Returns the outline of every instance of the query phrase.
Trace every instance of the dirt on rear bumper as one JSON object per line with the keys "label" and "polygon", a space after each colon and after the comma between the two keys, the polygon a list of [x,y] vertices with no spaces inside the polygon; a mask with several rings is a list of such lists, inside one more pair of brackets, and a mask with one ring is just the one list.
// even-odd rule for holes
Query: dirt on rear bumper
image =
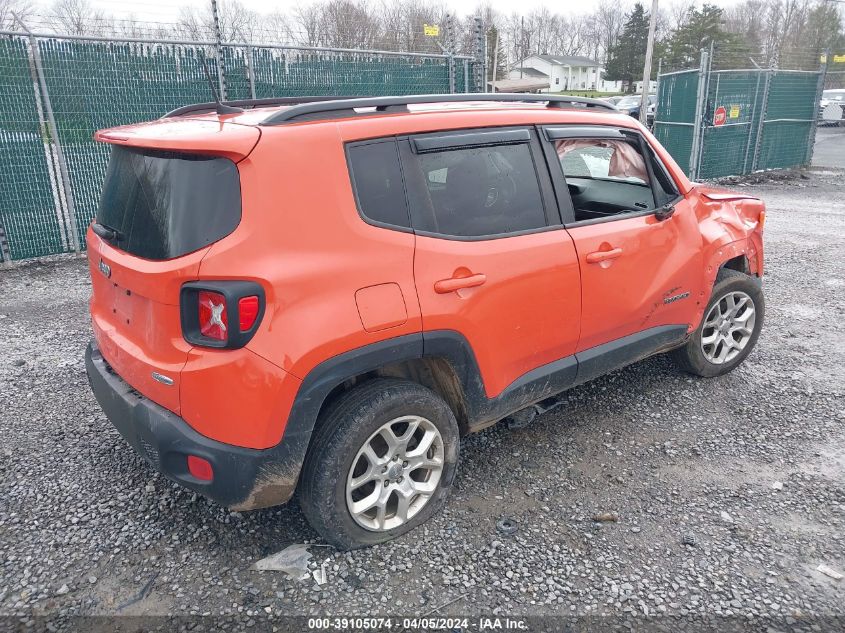
{"label": "dirt on rear bumper", "polygon": [[[140,394],[113,371],[92,341],[86,349],[85,360],[89,382],[96,398],[106,416],[131,446],[156,469],[172,480],[234,510],[248,510],[283,504],[291,498],[295,490],[308,437],[286,433],[281,443],[271,449],[259,450],[238,447],[211,440],[192,429],[183,419]],[[193,477],[188,470],[187,455],[202,457],[212,464],[213,479],[207,482]]]}

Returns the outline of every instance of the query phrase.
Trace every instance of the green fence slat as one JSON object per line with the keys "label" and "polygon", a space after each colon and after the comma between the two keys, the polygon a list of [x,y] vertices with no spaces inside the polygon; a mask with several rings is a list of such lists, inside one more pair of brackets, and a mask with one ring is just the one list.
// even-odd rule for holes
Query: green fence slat
{"label": "green fence slat", "polygon": [[47,158],[50,148],[46,143],[47,138],[40,124],[29,60],[28,46],[25,40],[18,38],[0,38],[0,221],[6,233],[11,258],[15,260],[66,252],[68,247],[63,235]]}
{"label": "green fence slat", "polygon": [[[109,154],[108,146],[93,142],[92,135],[99,129],[150,120],[183,105],[212,100],[212,95],[202,66],[206,63],[216,87],[217,65],[214,50],[197,45],[86,41],[51,38],[37,41],[63,154],[67,164],[77,223],[84,247],[84,230],[95,215]],[[21,37],[0,38],[0,220],[5,230],[14,260],[66,251],[69,243],[62,232],[61,215],[47,162],[48,138],[40,126],[28,56],[28,42]],[[360,52],[319,51],[257,47],[252,49],[252,67],[256,97],[324,95],[396,95],[449,92],[449,66],[447,58]],[[222,52],[228,99],[251,98],[248,48],[224,46]],[[463,60],[456,61],[456,91],[464,90]]]}
{"label": "green fence slat", "polygon": [[690,153],[692,148],[699,76],[698,69],[689,71],[662,76],[659,85],[658,100],[654,128],[654,135],[675,160],[685,173],[689,172]]}
{"label": "green fence slat", "polygon": [[[711,73],[704,116],[703,146],[698,177],[708,179],[747,173],[751,169],[759,110],[762,106],[762,99],[764,88],[764,77],[761,71],[722,71]],[[724,124],[715,126],[716,111],[721,108],[725,111]]]}
{"label": "green fence slat", "polygon": [[[758,170],[796,167],[805,163],[817,111],[816,95],[819,78],[818,72],[776,71],[762,69],[758,70],[718,71],[710,73],[702,111],[701,150],[698,177],[704,179],[746,174],[752,170],[756,152]],[[699,70],[661,75],[654,134],[684,170],[689,174],[689,159],[694,133],[694,127],[676,124],[694,122]],[[716,125],[716,113],[724,107],[724,122]],[[768,99],[765,87],[769,76]]]}

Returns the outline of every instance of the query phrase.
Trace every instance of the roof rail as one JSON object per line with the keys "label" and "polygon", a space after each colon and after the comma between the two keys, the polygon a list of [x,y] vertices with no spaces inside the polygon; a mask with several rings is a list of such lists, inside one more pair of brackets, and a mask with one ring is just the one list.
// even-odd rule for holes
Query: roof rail
{"label": "roof rail", "polygon": [[[222,105],[226,106],[244,108],[251,108],[282,105],[293,105],[338,100],[358,99],[358,97],[348,96],[312,96],[290,97],[278,97],[257,99],[222,101]],[[206,102],[184,106],[171,111],[161,117],[168,118],[201,112],[212,112],[216,110],[217,102]]]}
{"label": "roof rail", "polygon": [[465,93],[463,94],[440,94],[356,98],[344,98],[300,103],[284,110],[273,113],[261,122],[261,125],[277,125],[292,122],[335,118],[360,115],[355,108],[375,108],[375,112],[408,112],[407,106],[413,104],[475,102],[500,102],[547,103],[547,107],[554,108],[574,107],[579,108],[599,108],[611,111],[617,111],[613,105],[597,99],[560,95],[501,93]]}

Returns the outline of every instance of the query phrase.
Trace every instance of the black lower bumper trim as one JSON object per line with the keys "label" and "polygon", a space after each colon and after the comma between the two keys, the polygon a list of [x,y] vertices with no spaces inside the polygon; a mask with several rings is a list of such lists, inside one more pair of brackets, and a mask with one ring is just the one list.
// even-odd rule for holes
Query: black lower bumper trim
{"label": "black lower bumper trim", "polygon": [[[248,449],[215,441],[202,435],[189,426],[182,418],[141,395],[113,371],[92,341],[86,349],[85,360],[89,382],[96,398],[107,417],[131,446],[155,468],[174,481],[225,506],[240,510],[267,507],[284,503],[293,495],[310,434],[287,434],[279,445],[265,450]],[[199,480],[188,473],[187,455],[198,456],[210,461],[214,478],[210,481]]]}

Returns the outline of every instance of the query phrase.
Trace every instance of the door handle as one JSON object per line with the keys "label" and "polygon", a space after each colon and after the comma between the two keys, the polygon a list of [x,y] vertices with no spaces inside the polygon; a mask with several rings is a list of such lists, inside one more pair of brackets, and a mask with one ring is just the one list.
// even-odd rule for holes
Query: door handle
{"label": "door handle", "polygon": [[470,288],[480,286],[486,282],[486,275],[479,273],[464,277],[455,277],[435,282],[434,287],[435,292],[439,294],[443,294],[466,288]]}
{"label": "door handle", "polygon": [[596,263],[617,258],[622,255],[623,249],[619,247],[604,251],[598,251],[587,254],[586,259],[587,263]]}

